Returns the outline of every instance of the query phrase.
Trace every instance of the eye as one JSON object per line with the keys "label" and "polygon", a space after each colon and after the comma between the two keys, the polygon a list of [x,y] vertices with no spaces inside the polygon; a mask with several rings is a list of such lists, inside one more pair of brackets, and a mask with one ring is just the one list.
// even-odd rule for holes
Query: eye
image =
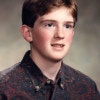
{"label": "eye", "polygon": [[49,27],[53,26],[53,24],[47,24],[48,28]]}
{"label": "eye", "polygon": [[55,26],[51,23],[46,23],[45,26],[48,27],[52,27]]}
{"label": "eye", "polygon": [[68,29],[69,27],[69,29],[73,29],[74,27],[74,25],[67,24],[64,26]]}

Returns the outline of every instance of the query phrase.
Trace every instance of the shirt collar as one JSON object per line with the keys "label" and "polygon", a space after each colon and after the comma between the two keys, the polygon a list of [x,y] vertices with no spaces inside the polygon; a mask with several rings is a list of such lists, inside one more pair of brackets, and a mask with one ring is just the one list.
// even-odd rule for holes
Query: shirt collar
{"label": "shirt collar", "polygon": [[[31,80],[34,85],[36,91],[39,91],[40,90],[43,85],[44,87],[44,84],[49,82],[50,80],[46,77],[45,77],[41,71],[33,61],[30,56],[30,51],[27,51],[21,62],[21,66],[23,67],[30,78]],[[64,66],[61,66],[61,68],[57,76],[57,83],[63,90],[64,88],[64,74],[63,76],[64,72],[63,74],[63,68],[62,67]]]}

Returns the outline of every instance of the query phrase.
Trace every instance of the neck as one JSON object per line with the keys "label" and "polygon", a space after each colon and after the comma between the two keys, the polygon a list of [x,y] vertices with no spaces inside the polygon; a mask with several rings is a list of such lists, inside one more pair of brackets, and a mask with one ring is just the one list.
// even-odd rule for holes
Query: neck
{"label": "neck", "polygon": [[61,65],[61,61],[56,62],[50,61],[46,59],[41,58],[37,56],[37,57],[31,54],[31,57],[32,59],[42,72],[47,78],[52,80],[55,81],[57,75],[59,70],[60,70]]}
{"label": "neck", "polygon": [[50,63],[45,64],[45,63],[41,65],[40,65],[39,69],[40,68],[42,72],[47,78],[53,80],[54,82],[59,71],[61,66],[61,62],[59,62],[55,64],[53,62],[52,64]]}

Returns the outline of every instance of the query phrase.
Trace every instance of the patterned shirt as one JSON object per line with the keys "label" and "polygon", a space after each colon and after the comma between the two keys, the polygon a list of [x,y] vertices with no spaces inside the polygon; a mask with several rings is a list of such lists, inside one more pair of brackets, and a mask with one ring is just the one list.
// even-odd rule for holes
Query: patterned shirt
{"label": "patterned shirt", "polygon": [[46,77],[32,60],[30,56],[30,51],[28,51],[23,58],[21,62],[8,69],[5,70],[0,73],[0,100],[100,100],[100,95],[97,89],[95,82],[93,81],[88,77],[87,76],[63,63],[62,62],[61,68],[58,74],[55,82],[54,82]]}

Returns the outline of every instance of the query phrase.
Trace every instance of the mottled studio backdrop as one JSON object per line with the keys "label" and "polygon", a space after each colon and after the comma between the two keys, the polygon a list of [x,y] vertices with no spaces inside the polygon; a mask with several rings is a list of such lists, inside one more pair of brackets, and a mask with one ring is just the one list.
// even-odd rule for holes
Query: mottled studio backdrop
{"label": "mottled studio backdrop", "polygon": [[[79,6],[79,18],[76,29],[73,43],[69,53],[65,58],[64,60],[66,64],[68,64],[79,70],[89,76],[96,82],[99,89],[100,91],[100,0],[77,0],[77,2]],[[28,43],[23,39],[20,32],[21,20],[21,8],[23,0],[0,0],[0,70],[2,70],[11,66],[17,62],[19,62],[22,58],[26,50],[29,49]]]}

